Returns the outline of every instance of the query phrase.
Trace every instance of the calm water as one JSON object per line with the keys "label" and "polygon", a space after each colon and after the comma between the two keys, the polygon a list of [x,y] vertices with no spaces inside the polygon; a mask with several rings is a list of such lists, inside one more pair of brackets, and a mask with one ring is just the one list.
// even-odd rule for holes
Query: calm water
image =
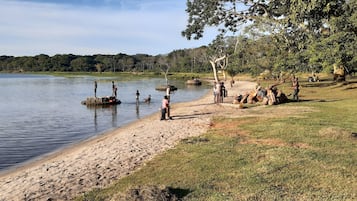
{"label": "calm water", "polygon": [[[158,112],[162,98],[165,92],[155,91],[155,86],[161,85],[165,83],[164,79],[148,79],[133,81],[120,81],[120,78],[107,78],[85,77],[68,78],[37,75],[9,74],[0,74],[0,170],[4,170],[68,145],[81,141],[149,115]],[[112,79],[118,86],[118,96],[122,104],[109,107],[89,108],[79,103],[89,96],[94,96],[94,80],[98,81],[97,96],[106,96],[112,94],[111,83]],[[182,82],[169,82],[179,88],[172,96],[172,103],[194,100],[207,93],[207,87],[188,87]],[[149,94],[153,97],[150,105],[142,102]],[[137,88],[140,92],[140,104],[136,104],[135,95]]]}

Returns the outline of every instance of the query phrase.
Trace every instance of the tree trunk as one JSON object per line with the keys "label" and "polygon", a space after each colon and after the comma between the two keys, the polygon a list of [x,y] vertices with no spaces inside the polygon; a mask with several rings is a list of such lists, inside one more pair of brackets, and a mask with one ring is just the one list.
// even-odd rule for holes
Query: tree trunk
{"label": "tree trunk", "polygon": [[[213,58],[209,60],[210,63],[212,67],[214,75],[215,80],[218,84],[219,81],[219,78],[217,72],[217,68],[218,62],[219,62],[224,59],[226,59],[226,55],[224,56],[223,56],[219,58]],[[222,69],[224,73],[224,68],[222,68]],[[223,78],[227,79],[225,77]],[[225,74],[223,75],[225,76]]]}
{"label": "tree trunk", "polygon": [[216,64],[214,60],[210,60],[209,62],[210,62],[213,72],[215,81],[216,81],[218,84],[219,80],[217,73]]}

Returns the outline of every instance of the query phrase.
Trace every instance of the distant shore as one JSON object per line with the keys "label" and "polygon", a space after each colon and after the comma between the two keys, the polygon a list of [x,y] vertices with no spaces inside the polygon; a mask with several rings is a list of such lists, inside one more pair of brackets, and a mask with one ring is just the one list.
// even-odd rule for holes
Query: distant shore
{"label": "distant shore", "polygon": [[[174,147],[181,140],[189,137],[198,136],[206,132],[210,128],[212,116],[220,115],[220,111],[232,110],[232,108],[225,108],[223,103],[218,105],[213,103],[212,93],[210,92],[199,100],[190,102],[173,104],[171,112],[173,120],[159,121],[159,112],[125,126],[97,137],[85,141],[60,151],[56,152],[24,166],[5,172],[0,175],[0,201],[21,200],[68,200],[84,192],[94,188],[102,188],[131,173],[139,168],[156,155]],[[233,101],[233,96],[251,90],[255,87],[255,83],[246,81],[238,81],[233,88],[226,86],[229,97],[225,98],[225,103],[229,104]]]}

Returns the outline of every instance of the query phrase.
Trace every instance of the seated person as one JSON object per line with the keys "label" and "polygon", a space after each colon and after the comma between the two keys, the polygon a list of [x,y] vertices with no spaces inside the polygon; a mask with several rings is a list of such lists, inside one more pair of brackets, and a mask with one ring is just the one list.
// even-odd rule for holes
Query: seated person
{"label": "seated person", "polygon": [[149,95],[147,99],[146,97],[144,100],[145,103],[150,103],[151,99],[151,95]]}

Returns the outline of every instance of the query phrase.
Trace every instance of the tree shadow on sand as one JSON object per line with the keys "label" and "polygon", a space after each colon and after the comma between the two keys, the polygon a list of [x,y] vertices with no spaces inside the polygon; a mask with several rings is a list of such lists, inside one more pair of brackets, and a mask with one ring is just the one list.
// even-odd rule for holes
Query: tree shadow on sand
{"label": "tree shadow on sand", "polygon": [[205,115],[209,115],[213,113],[195,113],[197,114],[182,115],[175,115],[171,116],[172,118],[177,119],[189,119],[198,118],[200,116]]}

